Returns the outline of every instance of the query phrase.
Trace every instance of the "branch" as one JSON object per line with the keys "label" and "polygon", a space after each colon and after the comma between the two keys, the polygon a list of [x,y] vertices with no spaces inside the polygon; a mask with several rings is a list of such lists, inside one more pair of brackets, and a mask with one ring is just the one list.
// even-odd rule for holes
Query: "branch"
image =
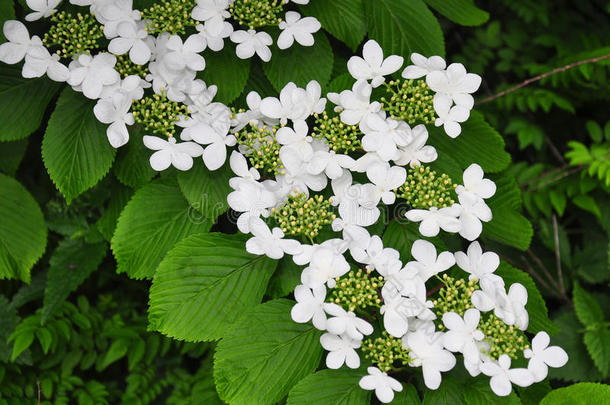
{"label": "branch", "polygon": [[610,54],[605,55],[585,60],[574,62],[570,64],[554,69],[550,71],[528,79],[513,87],[491,96],[483,99],[477,102],[477,105],[489,102],[513,92],[532,83],[561,72],[563,72],[575,67],[586,64],[593,63],[606,59],[610,58]]}

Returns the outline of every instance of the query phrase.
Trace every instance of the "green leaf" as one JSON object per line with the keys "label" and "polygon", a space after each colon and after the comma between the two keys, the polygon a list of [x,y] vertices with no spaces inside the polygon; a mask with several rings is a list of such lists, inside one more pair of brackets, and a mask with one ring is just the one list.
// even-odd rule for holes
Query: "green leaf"
{"label": "green leaf", "polygon": [[28,140],[26,139],[10,142],[3,142],[0,146],[0,171],[1,171],[11,176],[14,176],[22,160],[28,145]]}
{"label": "green leaf", "polygon": [[306,47],[296,44],[286,50],[273,49],[274,54],[271,60],[263,65],[264,72],[269,80],[277,91],[280,92],[287,83],[292,82],[298,86],[304,88],[311,80],[316,80],[323,88],[330,81],[333,65],[333,52],[326,35],[321,31],[314,35],[315,39],[315,44],[310,47]]}
{"label": "green leaf", "polygon": [[111,197],[107,207],[102,215],[96,223],[97,228],[105,239],[110,242],[114,233],[119,216],[125,206],[131,198],[134,192],[129,188],[118,184],[113,188]]}
{"label": "green leaf", "polygon": [[363,0],[312,0],[306,5],[299,8],[304,15],[311,16],[315,16],[320,22],[323,28],[329,32],[333,36],[347,44],[354,52],[366,35],[367,30],[363,4]]}
{"label": "green leaf", "polygon": [[[479,164],[486,173],[497,173],[507,168],[511,160],[510,156],[505,150],[505,144],[502,136],[485,121],[482,114],[472,110],[470,118],[466,122],[462,124],[462,133],[458,137],[453,139],[447,136],[441,128],[428,128],[431,134],[429,143],[437,148],[441,159],[445,159],[446,156],[450,156],[458,162],[464,170],[473,163]],[[461,177],[453,181],[460,181]]]}
{"label": "green leaf", "polygon": [[35,79],[26,79],[22,77],[20,65],[2,65],[0,67],[0,141],[11,141],[26,138],[39,128],[48,105],[62,85],[44,77]]}
{"label": "green leaf", "polygon": [[34,331],[26,331],[28,332],[21,333],[17,335],[13,342],[13,349],[10,361],[14,362],[20,354],[30,347],[34,340]]}
{"label": "green leaf", "polygon": [[13,332],[17,326],[19,319],[17,308],[11,305],[8,299],[4,296],[0,294],[0,362],[6,363],[9,360],[11,352],[11,345],[7,342],[9,337]]}
{"label": "green leaf", "polygon": [[417,52],[429,57],[434,55],[445,56],[443,36],[439,22],[422,0],[364,0],[364,7],[370,39],[378,41],[384,51],[384,56],[392,54],[400,55],[408,59],[412,53]]}
{"label": "green leaf", "polygon": [[4,35],[2,28],[4,24],[7,20],[16,20],[14,5],[12,0],[8,0],[0,3],[0,43],[6,42],[6,38]]}
{"label": "green leaf", "polygon": [[423,405],[466,405],[466,402],[463,400],[462,395],[463,388],[456,379],[445,375],[439,388],[435,390],[426,390],[424,397]]}
{"label": "green leaf", "polygon": [[402,392],[395,393],[395,397],[391,404],[396,405],[420,405],[421,401],[417,392],[417,390],[414,385],[410,384],[406,385],[406,389],[404,383]]}
{"label": "green leaf", "polygon": [[45,290],[41,319],[43,325],[57,310],[66,299],[72,291],[76,290],[80,284],[86,280],[92,272],[96,270],[106,255],[107,247],[105,243],[87,244],[83,241],[79,239],[73,240],[68,239],[61,242],[52,254],[50,261],[50,267],[47,274],[47,282]]}
{"label": "green leaf", "polygon": [[337,370],[325,369],[310,375],[300,381],[293,387],[288,396],[287,405],[308,405],[312,404],[321,405],[367,405],[370,403],[371,391],[362,390],[359,386],[359,381],[363,376],[368,375],[365,368],[356,369],[342,368]]}
{"label": "green leaf", "polygon": [[490,404],[499,405],[520,405],[521,402],[515,393],[511,392],[509,396],[501,397],[497,396],[491,389],[489,383],[489,378],[485,377],[486,378],[478,378],[474,381],[470,381],[465,385],[462,394],[466,405],[486,405]]}
{"label": "green leaf", "polygon": [[191,208],[180,192],[176,179],[171,177],[157,180],[139,189],[124,209],[119,218],[115,232],[111,242],[111,247],[117,262],[117,273],[125,273],[135,279],[152,278],[157,267],[166,253],[179,241],[192,234],[207,232],[213,224],[209,221],[191,217]]}
{"label": "green leaf", "polygon": [[0,173],[0,232],[0,279],[18,279],[30,283],[30,270],[42,255],[46,247],[47,235],[47,230],[43,216],[38,204],[25,188],[14,179]]}
{"label": "green leaf", "polygon": [[527,331],[534,334],[540,331],[545,331],[552,335],[558,332],[558,327],[548,318],[548,311],[544,300],[539,290],[530,275],[509,265],[503,260],[495,273],[501,276],[504,280],[508,289],[512,283],[518,282],[523,285],[526,289],[528,293],[528,300],[526,306],[529,316],[529,324]]}
{"label": "green leaf", "polygon": [[595,215],[597,218],[601,218],[601,212],[599,207],[597,203],[594,198],[588,195],[582,195],[582,194],[573,198],[572,201],[578,207]]}
{"label": "green leaf", "polygon": [[119,360],[124,357],[127,353],[129,346],[129,340],[124,338],[120,338],[112,342],[111,346],[106,353],[98,358],[98,363],[96,366],[96,370],[99,371],[103,370],[111,364]]}
{"label": "green leaf", "polygon": [[116,150],[110,146],[106,134],[106,126],[98,121],[94,115],[93,110],[95,103],[67,87],[60,96],[55,109],[49,121],[42,145],[42,156],[49,175],[69,204],[76,197],[99,182],[109,170],[112,165]]}
{"label": "green leaf", "polygon": [[426,3],[448,19],[461,25],[468,26],[475,26],[483,24],[488,21],[489,17],[488,13],[476,7],[473,0],[425,0]]}
{"label": "green leaf", "polygon": [[607,404],[610,397],[610,385],[593,383],[581,383],[570,386],[557,389],[550,392],[540,403],[540,405],[572,405]]}
{"label": "green leaf", "polygon": [[591,357],[604,378],[607,378],[610,372],[610,329],[601,325],[593,330],[586,331],[584,335],[584,342]]}
{"label": "green leaf", "polygon": [[197,212],[201,213],[203,217],[213,222],[228,209],[227,196],[233,190],[229,185],[229,180],[233,174],[228,164],[213,172],[208,170],[201,159],[196,159],[192,169],[188,171],[178,173],[178,182],[181,190],[184,196],[196,212],[192,211],[193,216]]}
{"label": "green leaf", "polygon": [[489,204],[493,214],[493,219],[489,222],[483,224],[483,237],[488,237],[496,241],[516,248],[524,251],[529,248],[533,235],[533,228],[530,222],[521,214],[517,211],[511,208],[503,207],[498,208],[492,204]]}
{"label": "green leaf", "polygon": [[207,85],[217,85],[218,89],[215,99],[217,101],[226,104],[233,102],[243,92],[250,73],[250,59],[245,60],[237,58],[233,44],[225,44],[225,48],[219,52],[205,52],[206,68],[200,75]]}
{"label": "green leaf", "polygon": [[276,270],[270,280],[267,290],[266,295],[268,295],[272,298],[278,298],[283,297],[293,292],[295,288],[301,281],[301,275],[303,267],[295,264],[291,257],[285,257],[280,260]]}
{"label": "green leaf", "polygon": [[233,405],[258,405],[275,403],[285,396],[296,383],[316,369],[322,354],[322,348],[319,342],[321,333],[311,325],[294,323],[289,313],[295,301],[277,299],[251,308],[219,343],[215,355],[214,378],[220,398]]}
{"label": "green leaf", "polygon": [[41,328],[36,330],[35,334],[40,344],[44,354],[47,354],[50,347],[53,339],[51,334],[48,329]]}
{"label": "green leaf", "polygon": [[113,171],[118,180],[125,185],[135,189],[139,188],[149,183],[156,173],[149,163],[149,159],[152,153],[144,144],[142,138],[143,132],[139,131],[130,135],[130,141],[124,146],[119,149]]}
{"label": "green leaf", "polygon": [[411,222],[407,223],[403,223],[402,220],[397,219],[390,222],[388,226],[383,234],[382,239],[384,247],[390,247],[399,251],[401,260],[406,263],[408,261],[412,259],[411,251],[412,243],[419,239],[424,239],[434,244],[439,251],[447,250],[445,243],[438,237],[431,238],[421,236],[418,230],[420,224]]}
{"label": "green leaf", "polygon": [[260,302],[277,262],[262,256],[251,255],[245,251],[245,238],[234,235],[226,235],[215,233],[191,235],[179,243],[167,254],[156,271],[150,291],[149,314],[149,321],[152,328],[173,338],[195,342],[221,338],[243,312]]}
{"label": "green leaf", "polygon": [[575,311],[581,323],[586,326],[593,326],[604,321],[604,315],[602,309],[597,301],[587,291],[582,288],[578,282],[574,282],[573,299]]}

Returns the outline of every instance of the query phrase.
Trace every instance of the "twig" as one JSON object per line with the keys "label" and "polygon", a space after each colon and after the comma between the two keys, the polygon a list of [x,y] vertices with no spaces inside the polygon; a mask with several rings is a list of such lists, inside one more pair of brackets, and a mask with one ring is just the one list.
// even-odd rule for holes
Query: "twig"
{"label": "twig", "polygon": [[558,230],[558,224],[557,219],[555,214],[553,214],[552,219],[554,238],[555,249],[556,263],[559,282],[562,294],[565,294],[565,289],[562,271],[561,258]]}
{"label": "twig", "polygon": [[[521,257],[521,258],[526,267],[526,271],[534,278],[543,286],[547,289],[551,291],[553,291],[553,289],[540,275],[536,273],[530,264],[524,256]],[[502,260],[506,260],[505,256]]]}
{"label": "twig", "polygon": [[41,390],[40,381],[38,380],[36,381],[37,387],[37,396],[38,402],[37,400],[37,405],[40,405],[41,403]]}
{"label": "twig", "polygon": [[489,102],[513,92],[532,83],[561,72],[563,72],[575,67],[586,64],[593,63],[606,59],[610,58],[610,54],[606,54],[606,55],[579,61],[554,69],[550,71],[528,79],[515,86],[489,97],[484,98],[476,103],[477,105]]}

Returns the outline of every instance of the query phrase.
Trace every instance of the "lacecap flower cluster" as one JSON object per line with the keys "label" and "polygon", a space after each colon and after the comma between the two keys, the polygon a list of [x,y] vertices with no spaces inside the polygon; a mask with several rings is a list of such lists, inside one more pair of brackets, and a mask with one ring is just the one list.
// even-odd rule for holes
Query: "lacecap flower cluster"
{"label": "lacecap flower cluster", "polygon": [[[530,341],[524,331],[528,328],[527,291],[519,282],[508,286],[495,272],[501,263],[497,253],[485,252],[477,240],[482,231],[482,223],[492,220],[492,213],[485,201],[495,194],[496,187],[475,161],[463,172],[462,185],[426,166],[438,158],[437,150],[428,143],[428,125],[442,126],[449,137],[457,137],[473,106],[472,94],[479,88],[481,78],[456,63],[447,66],[443,58],[413,54],[400,79],[386,79],[402,68],[404,58],[394,55],[385,58],[380,45],[371,39],[364,46],[363,57],[351,57],[347,68],[356,81],[351,89],[326,95],[337,106],[328,114],[318,83],[312,81],[303,89],[290,82],[277,97],[262,98],[254,91],[247,96],[249,110],[237,112],[230,123],[239,148],[230,155],[230,165],[236,176],[230,179],[231,193],[227,196],[230,207],[239,214],[237,225],[240,231],[252,235],[245,245],[248,252],[278,260],[288,254],[296,264],[302,266],[301,283],[294,289],[296,303],[291,312],[294,322],[310,322],[324,333],[319,342],[327,350],[326,365],[333,370],[342,367],[359,368],[362,356],[373,364],[359,382],[362,389],[374,390],[379,401],[388,403],[403,386],[391,373],[421,367],[425,384],[430,390],[439,388],[443,374],[456,366],[459,355],[470,375],[489,375],[491,390],[501,397],[510,394],[513,385],[526,386],[545,379],[549,367],[562,367],[567,361],[567,353],[557,346],[549,346],[549,334],[541,331]],[[405,219],[419,223],[419,233],[430,238],[442,232],[458,234],[471,243],[465,252],[438,251],[433,243],[419,238],[411,247],[412,262],[403,263],[397,250],[384,246],[381,237],[366,230],[380,220],[381,208],[406,203]],[[523,363],[527,367],[511,367],[512,362]],[[374,331],[379,319],[384,330]]]}
{"label": "lacecap flower cluster", "polygon": [[[9,64],[24,62],[22,72],[24,78],[48,76],[51,80],[67,83],[86,97],[97,101],[94,111],[97,119],[108,126],[107,131],[108,141],[117,149],[129,141],[128,126],[139,125],[145,128],[144,145],[155,151],[150,160],[153,170],[162,171],[172,165],[181,170],[191,169],[194,157],[202,157],[210,171],[219,168],[226,161],[226,147],[235,145],[235,137],[229,134],[231,111],[226,105],[212,101],[218,89],[196,77],[207,67],[202,52],[207,49],[217,52],[223,50],[226,39],[236,44],[235,52],[240,59],[247,59],[256,55],[266,63],[271,57],[272,37],[262,29],[277,26],[281,32],[277,40],[278,49],[287,49],[296,42],[303,46],[313,46],[314,34],[322,27],[315,17],[303,17],[297,12],[287,8],[290,0],[160,0],[147,9],[135,10],[131,0],[69,0],[68,11],[79,5],[84,9],[76,14],[61,10],[62,0],[25,0],[32,12],[24,17],[28,22],[50,17],[52,25],[42,39],[35,35],[31,36],[23,23],[12,20],[5,22],[3,30],[8,42],[0,45],[0,61]],[[292,0],[294,4],[306,5],[310,0]],[[182,128],[179,143],[176,136],[177,127]]]}

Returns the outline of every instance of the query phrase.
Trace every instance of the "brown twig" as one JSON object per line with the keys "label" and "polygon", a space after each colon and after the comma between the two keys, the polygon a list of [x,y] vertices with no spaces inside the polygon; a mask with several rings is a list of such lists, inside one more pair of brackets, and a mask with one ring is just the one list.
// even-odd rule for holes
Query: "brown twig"
{"label": "brown twig", "polygon": [[561,258],[559,238],[558,228],[558,224],[557,219],[555,214],[552,214],[552,220],[554,237],[555,251],[557,271],[559,280],[559,285],[561,289],[561,293],[565,295],[565,289],[562,271]]}
{"label": "brown twig", "polygon": [[582,65],[591,63],[595,63],[602,60],[610,58],[610,53],[605,55],[596,57],[585,60],[578,61],[552,70],[528,79],[515,86],[491,96],[485,98],[481,100],[476,103],[477,105],[489,102],[513,92],[528,85],[558,73],[563,72],[575,67]]}
{"label": "brown twig", "polygon": [[40,405],[41,403],[41,390],[40,381],[38,380],[36,381],[37,387],[37,400],[38,398],[37,404]]}

